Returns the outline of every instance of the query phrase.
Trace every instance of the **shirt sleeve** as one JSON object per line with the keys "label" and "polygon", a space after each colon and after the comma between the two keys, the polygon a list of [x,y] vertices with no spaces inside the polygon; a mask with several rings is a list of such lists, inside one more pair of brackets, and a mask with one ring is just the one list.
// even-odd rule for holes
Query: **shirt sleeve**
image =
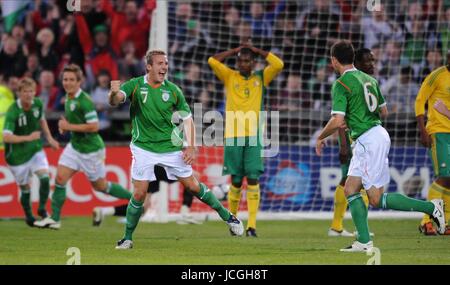
{"label": "shirt sleeve", "polygon": [[415,101],[415,110],[416,116],[424,115],[425,111],[425,105],[430,97],[434,91],[436,87],[436,83],[435,85],[436,79],[432,72],[431,74],[427,76],[422,84]]}
{"label": "shirt sleeve", "polygon": [[378,106],[379,108],[382,107],[386,106],[386,101],[384,97],[385,96],[383,96],[378,83],[376,83],[376,87],[377,97],[379,103]]}
{"label": "shirt sleeve", "polygon": [[176,99],[176,110],[179,111],[179,114],[182,119],[185,120],[191,117],[192,116],[191,111],[188,104],[187,103],[184,95],[180,88],[178,86],[174,85],[173,92],[175,93]]}
{"label": "shirt sleeve", "polygon": [[133,80],[129,80],[121,85],[120,90],[120,92],[124,94],[125,96],[125,97],[122,103],[129,99],[131,100],[138,86],[138,84]]}
{"label": "shirt sleeve", "polygon": [[349,92],[343,84],[338,80],[333,84],[332,89],[332,109],[331,114],[337,114],[344,115],[345,117],[347,106],[347,96]]}
{"label": "shirt sleeve", "polygon": [[97,112],[95,108],[95,106],[92,100],[91,99],[87,99],[83,102],[82,109],[84,112],[84,118],[87,124],[88,123],[93,123],[98,122],[98,117]]}
{"label": "shirt sleeve", "polygon": [[211,56],[208,60],[208,63],[211,68],[215,74],[222,82],[226,82],[226,81],[229,77],[233,71],[233,70],[228,67],[224,64],[212,57]]}
{"label": "shirt sleeve", "polygon": [[273,53],[269,53],[267,57],[266,56],[266,60],[269,64],[264,70],[264,75],[263,73],[264,81],[264,86],[268,86],[269,84],[282,69],[283,69],[284,65],[283,61],[275,55]]}
{"label": "shirt sleeve", "polygon": [[17,116],[16,112],[13,112],[12,109],[12,105],[6,114],[3,130],[3,134],[14,134],[15,129],[16,125]]}

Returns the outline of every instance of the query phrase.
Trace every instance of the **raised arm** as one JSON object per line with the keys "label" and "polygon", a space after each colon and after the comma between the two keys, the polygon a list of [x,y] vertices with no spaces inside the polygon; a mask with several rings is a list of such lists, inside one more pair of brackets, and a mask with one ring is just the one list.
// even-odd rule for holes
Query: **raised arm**
{"label": "raised arm", "polygon": [[222,62],[227,58],[231,56],[237,55],[240,51],[242,47],[241,45],[240,47],[239,47],[222,52],[214,55],[211,57],[213,58],[220,62]]}
{"label": "raised arm", "polygon": [[111,85],[109,94],[108,96],[109,100],[109,104],[112,106],[117,106],[125,101],[125,94],[121,92],[120,91],[120,81],[118,80],[113,80],[115,81],[111,81]]}

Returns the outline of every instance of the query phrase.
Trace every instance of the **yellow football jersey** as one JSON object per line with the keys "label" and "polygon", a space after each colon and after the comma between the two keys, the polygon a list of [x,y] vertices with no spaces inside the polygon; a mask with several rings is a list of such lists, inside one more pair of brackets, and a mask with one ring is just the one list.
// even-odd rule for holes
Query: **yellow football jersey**
{"label": "yellow football jersey", "polygon": [[426,127],[428,134],[439,133],[450,133],[450,123],[448,118],[436,111],[433,106],[438,99],[442,100],[446,106],[450,109],[450,72],[446,66],[442,66],[428,75],[423,82],[416,99],[415,106],[416,116],[423,115],[425,112],[425,105],[428,101],[428,119]]}
{"label": "yellow football jersey", "polygon": [[11,104],[13,104],[14,100],[14,95],[11,90],[4,86],[0,85],[0,150],[4,149],[3,138],[2,132],[6,115],[6,113]]}
{"label": "yellow football jersey", "polygon": [[253,72],[249,77],[245,77],[240,74],[238,70],[232,69],[212,57],[208,58],[208,63],[218,78],[224,83],[226,99],[226,107],[225,138],[253,136],[257,136],[260,122],[260,112],[263,106],[263,97],[266,92],[266,88],[273,79],[283,68],[283,61],[273,54],[269,53],[266,59],[269,64],[264,70]]}

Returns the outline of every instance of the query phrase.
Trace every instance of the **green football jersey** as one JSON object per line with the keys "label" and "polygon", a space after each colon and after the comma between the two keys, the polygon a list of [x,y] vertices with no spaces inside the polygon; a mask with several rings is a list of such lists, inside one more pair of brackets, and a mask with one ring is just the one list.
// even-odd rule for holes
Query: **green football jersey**
{"label": "green football jersey", "polygon": [[[34,98],[31,109],[27,111],[24,110],[19,99],[9,107],[6,116],[3,132],[5,134],[7,133],[22,136],[30,135],[32,132],[41,130],[40,120],[44,119],[43,103],[40,99]],[[10,165],[15,166],[23,164],[30,160],[34,154],[42,150],[42,141],[39,139],[34,141],[11,144],[9,143],[5,143],[5,156],[6,162]]]}
{"label": "green football jersey", "polygon": [[[66,94],[65,111],[65,115],[68,122],[72,124],[82,124],[98,122],[98,118],[94,103],[88,94],[80,89],[72,100]],[[104,143],[101,137],[98,133],[72,132],[70,142],[75,150],[81,153],[88,153],[95,152],[103,148],[104,148]]]}
{"label": "green football jersey", "polygon": [[385,100],[380,91],[377,80],[370,76],[356,69],[352,69],[345,72],[334,83],[332,87],[332,110],[331,114],[340,114],[345,116],[346,123],[351,132],[351,138],[355,140],[366,131],[375,126],[381,124],[379,109],[386,104]]}
{"label": "green football jersey", "polygon": [[182,136],[172,121],[172,117],[175,111],[178,111],[181,118],[185,119],[191,117],[191,111],[181,90],[177,85],[167,80],[157,87],[149,86],[146,76],[134,78],[122,84],[120,89],[126,96],[125,100],[130,100],[130,116],[132,123],[132,143],[139,147],[152,152],[164,153],[182,150]]}

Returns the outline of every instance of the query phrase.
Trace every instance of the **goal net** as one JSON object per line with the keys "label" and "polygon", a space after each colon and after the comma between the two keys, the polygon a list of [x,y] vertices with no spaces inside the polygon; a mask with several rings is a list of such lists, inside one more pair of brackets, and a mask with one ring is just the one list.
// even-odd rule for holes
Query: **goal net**
{"label": "goal net", "polygon": [[[277,155],[264,158],[265,171],[261,179],[261,217],[295,217],[320,213],[329,216],[333,208],[334,191],[341,177],[336,136],[331,137],[322,157],[315,156],[314,147],[318,132],[330,118],[331,102],[331,86],[336,76],[330,64],[329,53],[330,46],[338,39],[350,39],[356,49],[365,48],[371,49],[376,59],[375,74],[387,103],[390,114],[383,124],[391,135],[392,145],[389,157],[391,180],[386,189],[390,192],[401,192],[411,197],[425,198],[427,189],[433,178],[432,166],[426,149],[420,145],[415,119],[414,102],[423,78],[433,70],[443,64],[449,45],[450,1],[398,1],[320,0],[308,1],[277,0],[273,1],[168,1],[168,46],[170,66],[169,79],[178,83],[195,115],[204,115],[212,109],[224,113],[225,98],[223,85],[214,75],[207,62],[208,58],[216,53],[237,47],[243,41],[250,39],[254,46],[275,53],[284,61],[284,69],[270,84],[264,102],[264,110],[269,111],[266,127],[267,138],[276,138]],[[209,187],[230,182],[229,177],[221,177],[222,146],[203,146],[196,167],[200,177]],[[197,130],[201,137],[210,124],[202,122]],[[240,213],[246,215],[245,191],[242,195]],[[207,210],[198,202],[194,202],[193,211],[203,211]],[[235,57],[230,57],[224,63],[235,69]],[[256,69],[262,69],[267,62],[259,57]]]}

